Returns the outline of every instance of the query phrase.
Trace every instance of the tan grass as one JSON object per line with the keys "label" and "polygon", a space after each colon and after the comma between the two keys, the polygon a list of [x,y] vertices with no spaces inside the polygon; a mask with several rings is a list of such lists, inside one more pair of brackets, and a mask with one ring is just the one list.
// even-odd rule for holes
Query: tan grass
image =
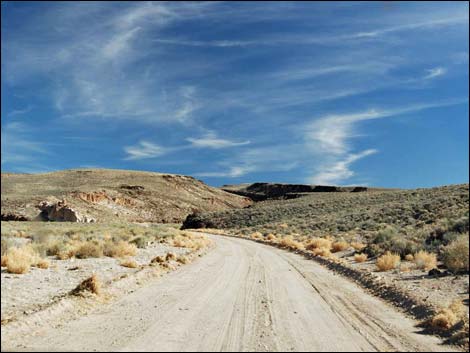
{"label": "tan grass", "polygon": [[83,295],[84,293],[89,292],[99,295],[101,291],[101,283],[95,273],[92,276],[88,278],[83,281],[74,289],[71,292],[72,295]]}
{"label": "tan grass", "polygon": [[449,329],[464,318],[466,313],[466,309],[460,300],[456,300],[450,304],[448,308],[443,308],[432,318],[430,323],[433,328],[441,329],[445,329],[445,330]]}
{"label": "tan grass", "polygon": [[309,250],[313,250],[318,248],[331,249],[332,242],[330,239],[324,238],[314,238],[306,245],[306,249]]}
{"label": "tan grass", "polygon": [[414,260],[414,256],[411,254],[407,254],[405,257],[406,262],[407,261],[411,261],[410,262]]}
{"label": "tan grass", "polygon": [[277,239],[277,238],[274,234],[270,233],[266,236],[266,238],[265,239],[269,241],[273,241]]}
{"label": "tan grass", "polygon": [[354,256],[354,260],[357,262],[362,263],[366,261],[368,257],[367,254],[355,254]]}
{"label": "tan grass", "polygon": [[120,241],[116,243],[107,242],[104,246],[104,255],[116,258],[130,256],[135,256],[137,252],[137,247],[133,244],[131,244],[126,241]]}
{"label": "tan grass", "polygon": [[1,258],[1,267],[6,267],[8,262],[8,256],[6,255],[2,255]]}
{"label": "tan grass", "polygon": [[99,258],[103,256],[103,250],[102,245],[95,242],[89,241],[85,242],[83,242],[76,247],[75,251],[75,255],[76,257],[81,259],[88,258]]}
{"label": "tan grass", "polygon": [[339,242],[334,242],[331,247],[331,252],[335,253],[336,252],[343,251],[349,248],[349,244],[347,242],[343,241],[337,241]]}
{"label": "tan grass", "polygon": [[425,251],[421,250],[423,251],[420,251],[414,255],[414,260],[413,260],[417,268],[420,269],[428,271],[432,269],[437,267],[437,258],[436,254],[429,253]]}
{"label": "tan grass", "polygon": [[125,259],[120,262],[120,264],[121,266],[129,268],[135,268],[139,267],[138,263],[133,259]]}
{"label": "tan grass", "polygon": [[176,254],[172,252],[168,252],[166,255],[166,261],[174,260],[178,257],[177,256]]}
{"label": "tan grass", "polygon": [[396,254],[393,254],[389,252],[388,252],[378,258],[376,264],[377,267],[379,271],[386,271],[394,269],[398,267],[400,263],[400,256]]}
{"label": "tan grass", "polygon": [[350,244],[356,251],[360,251],[363,250],[366,246],[366,245],[360,242],[353,242]]}
{"label": "tan grass", "polygon": [[46,259],[39,259],[39,261],[34,265],[37,267],[41,269],[48,269],[50,265],[50,262]]}
{"label": "tan grass", "polygon": [[261,232],[253,232],[255,233],[251,233],[250,236],[253,239],[262,239],[263,236]]}
{"label": "tan grass", "polygon": [[27,273],[32,265],[37,262],[38,257],[37,255],[30,246],[25,246],[21,248],[10,248],[7,253],[7,261],[6,265],[7,269],[7,272],[17,274],[22,274]]}
{"label": "tan grass", "polygon": [[332,256],[331,252],[329,248],[319,247],[321,248],[315,248],[312,250],[314,255],[322,257],[328,257]]}
{"label": "tan grass", "polygon": [[295,240],[294,239],[292,236],[285,236],[287,237],[283,237],[279,242],[279,245],[284,248],[296,250],[299,250],[304,248],[303,244]]}
{"label": "tan grass", "polygon": [[184,255],[181,255],[177,257],[176,261],[182,264],[186,264],[190,262],[189,258],[188,257]]}

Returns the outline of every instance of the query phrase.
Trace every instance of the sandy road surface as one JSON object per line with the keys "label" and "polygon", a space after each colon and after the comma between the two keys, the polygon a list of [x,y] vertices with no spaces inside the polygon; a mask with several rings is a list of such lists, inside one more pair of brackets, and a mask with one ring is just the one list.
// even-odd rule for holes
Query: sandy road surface
{"label": "sandy road surface", "polygon": [[35,336],[21,338],[17,341],[2,342],[2,348],[10,350],[103,351],[109,350],[126,351],[442,351],[449,348],[440,345],[438,338],[419,334],[414,322],[381,301],[367,294],[356,285],[318,265],[297,255],[243,239],[212,236],[217,242],[216,248],[197,261],[153,282],[118,301],[103,307],[98,311],[55,329],[45,328]]}

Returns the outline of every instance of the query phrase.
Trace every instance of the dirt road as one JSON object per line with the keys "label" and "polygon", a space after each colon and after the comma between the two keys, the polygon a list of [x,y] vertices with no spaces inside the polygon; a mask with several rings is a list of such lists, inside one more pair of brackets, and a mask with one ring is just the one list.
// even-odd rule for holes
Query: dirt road
{"label": "dirt road", "polygon": [[441,345],[437,338],[419,334],[414,322],[381,301],[367,294],[356,285],[318,265],[297,255],[243,239],[211,236],[216,242],[216,248],[195,262],[151,283],[118,301],[103,307],[99,311],[54,329],[45,329],[36,336],[24,337],[4,345],[3,349],[50,351],[114,350],[123,351],[443,351],[449,348]]}

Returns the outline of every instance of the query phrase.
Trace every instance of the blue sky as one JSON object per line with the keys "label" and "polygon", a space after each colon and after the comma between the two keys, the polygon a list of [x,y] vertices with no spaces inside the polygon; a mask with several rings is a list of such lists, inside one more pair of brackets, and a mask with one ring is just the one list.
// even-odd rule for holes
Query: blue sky
{"label": "blue sky", "polygon": [[262,181],[414,188],[469,182],[468,88],[469,70],[469,7],[467,2],[385,2],[259,2],[160,2],[2,2],[1,152],[1,170],[32,173],[73,168],[109,168],[143,170],[191,175],[212,185]]}

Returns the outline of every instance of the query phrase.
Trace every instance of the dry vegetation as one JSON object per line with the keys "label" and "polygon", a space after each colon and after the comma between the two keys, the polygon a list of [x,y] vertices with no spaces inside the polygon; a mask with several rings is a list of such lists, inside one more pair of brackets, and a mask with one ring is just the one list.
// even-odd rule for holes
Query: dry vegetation
{"label": "dry vegetation", "polygon": [[[20,274],[27,273],[33,266],[43,269],[49,268],[50,259],[67,260],[74,258],[81,259],[108,257],[121,259],[120,265],[131,268],[137,268],[138,264],[131,258],[137,254],[138,249],[143,249],[153,244],[163,243],[172,246],[185,248],[194,252],[209,246],[210,240],[202,236],[180,231],[170,225],[153,225],[148,227],[130,224],[108,224],[53,223],[35,222],[2,222],[1,247],[1,264],[9,273]],[[166,260],[176,260],[176,254],[169,253]],[[188,260],[181,259],[179,263],[187,263]]]}

